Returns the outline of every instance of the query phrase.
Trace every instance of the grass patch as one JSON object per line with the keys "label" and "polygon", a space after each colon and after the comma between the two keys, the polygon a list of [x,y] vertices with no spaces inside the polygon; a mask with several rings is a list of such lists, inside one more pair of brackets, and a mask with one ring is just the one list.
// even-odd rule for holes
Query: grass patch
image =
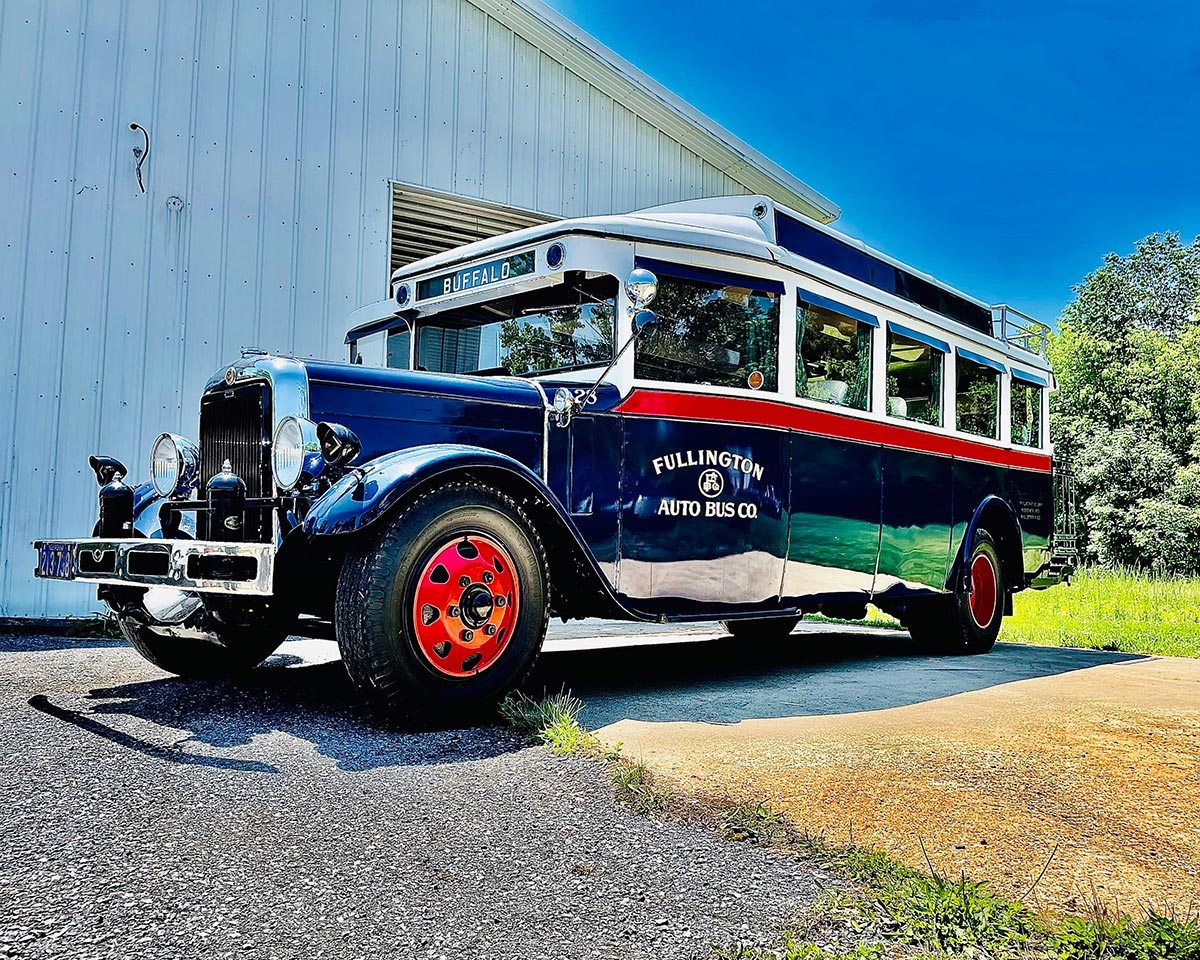
{"label": "grass patch", "polygon": [[653,814],[665,812],[672,803],[672,795],[658,786],[653,776],[645,765],[625,758],[620,758],[613,763],[611,770],[611,782],[617,799],[631,807],[634,812],[641,814]]}
{"label": "grass patch", "polygon": [[[1174,919],[1148,910],[1141,921],[1127,916],[1114,917],[1097,908],[1091,917],[1046,918],[1020,902],[995,894],[985,881],[941,876],[929,861],[929,874],[914,870],[881,853],[852,845],[833,847],[820,837],[802,837],[797,846],[848,884],[846,891],[830,891],[827,908],[848,918],[852,927],[869,940],[899,941],[922,955],[1020,960],[1037,957],[1051,960],[1200,960],[1200,922],[1196,918]],[[812,960],[822,960],[824,954],[811,954]],[[796,953],[805,960],[811,955]]]}
{"label": "grass patch", "polygon": [[64,632],[66,636],[76,639],[122,639],[122,634],[115,615],[109,614],[100,616],[71,620]]}
{"label": "grass patch", "polygon": [[781,832],[786,824],[785,817],[764,802],[749,804],[735,804],[719,811],[719,823],[721,831],[728,839],[749,841],[765,844],[771,843]]}
{"label": "grass patch", "polygon": [[1035,644],[1200,658],[1200,578],[1176,579],[1157,578],[1135,570],[1080,569],[1069,586],[1060,585],[1043,591],[1023,591],[1014,596],[1014,615],[1005,621],[1000,640]]}
{"label": "grass patch", "polygon": [[804,615],[804,622],[810,622],[827,623],[881,628],[900,629],[901,625],[897,619],[869,604],[865,618],[852,620],[829,617],[819,613]]}
{"label": "grass patch", "polygon": [[565,689],[558,693],[536,701],[522,693],[511,694],[501,702],[498,709],[502,720],[518,733],[547,746],[558,756],[581,755],[614,760],[619,756],[619,745],[614,751],[607,748],[599,738],[580,724],[579,717],[584,703]]}

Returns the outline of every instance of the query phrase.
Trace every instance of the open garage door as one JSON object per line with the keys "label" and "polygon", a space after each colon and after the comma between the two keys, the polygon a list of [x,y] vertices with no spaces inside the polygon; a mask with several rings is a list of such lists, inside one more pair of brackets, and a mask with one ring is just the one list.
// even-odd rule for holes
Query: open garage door
{"label": "open garage door", "polygon": [[392,210],[390,272],[421,258],[461,245],[511,231],[544,223],[554,218],[541,213],[448,193],[444,193],[397,182],[392,182]]}

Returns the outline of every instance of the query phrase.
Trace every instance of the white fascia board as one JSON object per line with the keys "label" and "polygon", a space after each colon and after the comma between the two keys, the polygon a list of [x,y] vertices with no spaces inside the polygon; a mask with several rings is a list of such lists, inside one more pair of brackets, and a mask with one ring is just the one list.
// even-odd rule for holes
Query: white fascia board
{"label": "white fascia board", "polygon": [[712,120],[539,0],[469,0],[472,4],[510,28],[583,79],[631,109],[731,177],[746,186],[749,192],[778,197],[822,223],[834,221],[842,214],[837,205]]}

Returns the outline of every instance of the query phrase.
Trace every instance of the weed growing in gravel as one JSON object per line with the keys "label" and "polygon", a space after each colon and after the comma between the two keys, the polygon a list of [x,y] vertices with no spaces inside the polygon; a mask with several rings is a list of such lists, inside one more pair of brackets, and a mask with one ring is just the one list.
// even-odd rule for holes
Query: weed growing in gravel
{"label": "weed growing in gravel", "polygon": [[772,809],[769,804],[760,802],[755,804],[735,804],[720,811],[719,816],[720,829],[727,838],[737,840],[746,840],[766,844],[772,842],[785,825],[785,819],[782,814]]}
{"label": "weed growing in gravel", "polygon": [[877,960],[881,960],[885,956],[881,945],[875,944],[861,944],[848,951],[826,948],[811,942],[796,938],[790,933],[785,935],[785,940],[780,946],[768,949],[743,947],[713,953],[714,960]]}
{"label": "weed growing in gravel", "polygon": [[582,726],[578,719],[584,703],[568,691],[563,690],[558,693],[537,701],[522,693],[511,694],[499,704],[500,717],[520,734],[548,745],[557,756],[584,755],[611,762],[619,757],[620,746],[610,749],[594,734]]}
{"label": "weed growing in gravel", "polygon": [[618,800],[629,805],[636,813],[643,814],[659,813],[667,809],[671,801],[670,794],[656,786],[654,779],[645,765],[626,759],[621,759],[613,765],[611,782]]}

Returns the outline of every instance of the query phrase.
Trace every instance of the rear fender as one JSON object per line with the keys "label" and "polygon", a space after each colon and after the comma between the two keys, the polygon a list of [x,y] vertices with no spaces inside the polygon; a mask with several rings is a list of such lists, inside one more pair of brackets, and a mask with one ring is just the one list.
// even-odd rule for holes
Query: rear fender
{"label": "rear fender", "polygon": [[976,532],[985,528],[995,540],[1009,594],[1006,613],[1011,613],[1011,591],[1024,585],[1021,527],[1018,518],[1008,502],[997,496],[992,495],[985,498],[977,508],[968,525],[948,583],[948,589],[966,588],[967,567],[965,561],[973,548]]}

